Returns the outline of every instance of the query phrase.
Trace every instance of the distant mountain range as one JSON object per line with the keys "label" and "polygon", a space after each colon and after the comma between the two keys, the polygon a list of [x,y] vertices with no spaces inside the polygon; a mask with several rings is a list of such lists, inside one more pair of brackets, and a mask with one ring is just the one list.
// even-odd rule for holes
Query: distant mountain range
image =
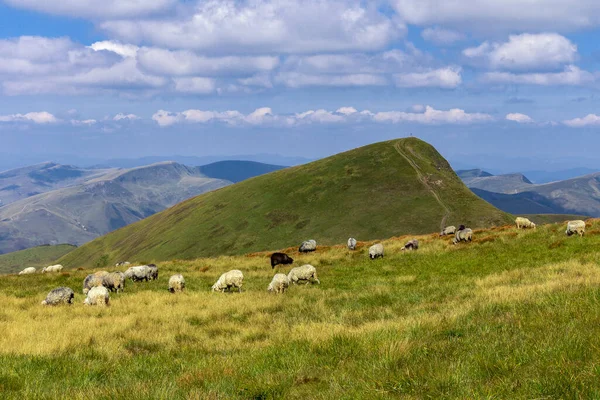
{"label": "distant mountain range", "polygon": [[493,175],[483,170],[463,170],[456,173],[474,193],[502,210],[515,214],[576,214],[596,217],[600,217],[600,173],[598,172],[574,178],[543,184],[533,184],[524,174]]}
{"label": "distant mountain range", "polygon": [[251,177],[283,168],[284,167],[244,161],[227,161],[198,167],[190,167],[174,162],[163,162],[141,167],[125,169],[117,168],[89,169],[53,163],[45,163],[0,173],[0,254],[45,244],[66,243],[80,245],[102,235],[152,215],[196,195],[220,188]]}

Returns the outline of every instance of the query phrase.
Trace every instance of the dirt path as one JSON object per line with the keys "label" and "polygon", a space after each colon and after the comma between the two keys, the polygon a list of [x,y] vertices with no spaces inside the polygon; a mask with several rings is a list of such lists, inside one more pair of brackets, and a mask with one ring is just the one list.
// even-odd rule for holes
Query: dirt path
{"label": "dirt path", "polygon": [[408,163],[412,166],[416,173],[419,180],[430,192],[435,199],[440,205],[444,209],[445,213],[441,221],[440,227],[440,231],[444,229],[446,225],[446,222],[451,212],[449,208],[445,204],[438,195],[427,182],[423,174],[418,166],[406,153],[401,150],[399,143],[396,143],[394,146],[397,151],[402,157],[406,159]]}

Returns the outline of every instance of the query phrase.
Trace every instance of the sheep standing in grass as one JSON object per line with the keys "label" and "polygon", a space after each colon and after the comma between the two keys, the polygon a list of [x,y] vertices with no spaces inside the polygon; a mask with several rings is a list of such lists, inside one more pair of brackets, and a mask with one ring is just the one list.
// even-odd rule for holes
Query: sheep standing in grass
{"label": "sheep standing in grass", "polygon": [[317,276],[316,268],[311,265],[307,264],[302,266],[291,269],[287,277],[290,282],[296,284],[300,281],[306,281],[308,284],[312,279],[319,284],[321,284]]}
{"label": "sheep standing in grass", "polygon": [[148,276],[148,280],[157,280],[158,278],[158,267],[154,264],[150,264],[146,266],[149,268]]}
{"label": "sheep standing in grass", "polygon": [[271,292],[280,293],[284,293],[285,291],[289,286],[289,281],[288,277],[284,274],[280,273],[276,274],[275,274],[270,284],[269,285],[267,290]]}
{"label": "sheep standing in grass", "polygon": [[108,306],[110,297],[108,289],[102,286],[97,286],[90,289],[84,302],[85,305],[91,305]]}
{"label": "sheep standing in grass", "polygon": [[567,225],[566,234],[568,236],[570,236],[574,234],[579,234],[580,238],[584,235],[585,231],[585,222],[581,220],[575,220],[573,221],[568,221]]}
{"label": "sheep standing in grass", "polygon": [[460,229],[455,233],[455,237],[452,242],[455,245],[460,242],[465,241],[463,242],[468,242],[472,241],[472,237],[473,233],[472,229],[468,228],[462,228],[464,229]]}
{"label": "sheep standing in grass", "polygon": [[114,265],[117,267],[129,266],[131,263],[126,261],[124,262],[119,262]]}
{"label": "sheep standing in grass", "polygon": [[515,222],[517,229],[526,229],[531,228],[535,229],[537,225],[528,219],[523,217],[517,217],[515,221]]}
{"label": "sheep standing in grass", "polygon": [[417,239],[413,239],[409,241],[401,248],[402,251],[407,250],[417,250],[419,247],[419,243]]}
{"label": "sheep standing in grass", "polygon": [[27,267],[29,268],[26,268],[21,271],[20,271],[18,275],[22,275],[33,274],[36,272],[36,268],[32,267]]}
{"label": "sheep standing in grass", "polygon": [[447,227],[446,227],[441,231],[440,236],[452,235],[455,234],[456,230],[456,227],[454,226],[449,226]]}
{"label": "sheep standing in grass", "polygon": [[125,274],[121,272],[112,272],[102,277],[102,285],[112,292],[113,291],[119,292],[124,290],[125,278]]}
{"label": "sheep standing in grass", "polygon": [[48,305],[53,306],[61,304],[71,304],[74,298],[74,294],[73,290],[67,287],[59,287],[49,292],[45,300],[40,303],[43,305]]}
{"label": "sheep standing in grass", "polygon": [[141,266],[137,266],[131,267],[126,270],[124,274],[126,279],[130,279],[134,282],[139,281],[144,281],[142,280],[148,281],[150,273],[150,267],[146,265]]}
{"label": "sheep standing in grass", "polygon": [[238,270],[232,270],[223,274],[222,274],[215,284],[211,287],[213,291],[219,291],[223,292],[226,290],[230,291],[232,287],[237,287],[239,292],[243,292],[241,288],[243,283],[243,273]]}
{"label": "sheep standing in grass", "polygon": [[348,249],[351,250],[355,250],[357,245],[357,240],[353,238],[349,238],[347,244]]}
{"label": "sheep standing in grass", "polygon": [[299,248],[299,252],[304,252],[302,253],[308,252],[312,252],[316,250],[317,244],[315,240],[307,240],[309,241],[304,241]]}
{"label": "sheep standing in grass", "polygon": [[42,269],[41,273],[52,272],[61,272],[63,268],[63,266],[59,264],[56,265],[48,266]]}
{"label": "sheep standing in grass", "polygon": [[103,276],[101,275],[99,276],[95,274],[91,274],[87,276],[86,277],[83,282],[83,291],[82,289],[83,294],[87,294],[93,287],[102,286],[103,284]]}
{"label": "sheep standing in grass", "polygon": [[374,245],[369,248],[369,255],[370,259],[375,259],[380,257],[383,258],[384,256],[384,249],[382,244],[380,243]]}
{"label": "sheep standing in grass", "polygon": [[183,292],[185,288],[185,281],[184,277],[180,274],[178,274],[170,277],[168,284],[169,291],[172,293],[181,292]]}

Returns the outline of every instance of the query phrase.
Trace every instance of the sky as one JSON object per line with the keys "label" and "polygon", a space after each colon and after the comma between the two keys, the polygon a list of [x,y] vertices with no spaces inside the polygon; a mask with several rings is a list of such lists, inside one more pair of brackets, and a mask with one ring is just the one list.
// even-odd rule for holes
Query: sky
{"label": "sky", "polygon": [[242,154],[268,154],[315,159],[374,142],[413,135],[430,142],[457,167],[480,167],[506,172],[584,167],[600,169],[597,151],[600,144],[600,102],[597,95],[600,85],[600,3],[595,0],[391,0],[387,1],[313,0],[0,0],[0,157],[22,163],[65,155],[89,160],[151,156],[228,156]]}

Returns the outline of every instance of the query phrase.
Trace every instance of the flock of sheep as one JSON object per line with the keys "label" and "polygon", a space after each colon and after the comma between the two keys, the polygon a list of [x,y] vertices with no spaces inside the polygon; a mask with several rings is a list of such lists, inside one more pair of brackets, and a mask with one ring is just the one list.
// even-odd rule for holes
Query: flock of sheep
{"label": "flock of sheep", "polygon": [[[86,276],[83,282],[83,294],[88,295],[84,301],[84,305],[108,305],[110,300],[110,292],[119,292],[124,290],[125,281],[129,278],[132,282],[143,281],[150,281],[158,279],[158,267],[154,264],[130,267],[124,272],[110,272],[102,271]],[[284,293],[291,283],[296,284],[300,282],[315,282],[320,284],[315,266],[308,264],[290,269],[288,274],[279,273],[275,274],[266,290],[276,293]],[[242,272],[238,270],[231,270],[221,275],[217,281],[212,287],[213,291],[230,291],[234,288],[241,292],[244,277]],[[51,291],[41,304],[46,305],[72,304],[74,297],[74,291],[67,287],[60,287]],[[460,242],[472,242],[473,230],[462,225],[458,229],[454,226],[448,226],[441,231],[440,236],[454,235],[452,242],[455,246]],[[182,292],[185,288],[185,279],[180,273],[170,277],[168,284],[168,290],[172,293]],[[567,222],[567,228],[565,233],[569,236],[576,234],[583,236],[585,232],[585,222],[581,220]],[[285,253],[275,252],[270,256],[271,266],[292,264],[294,260]],[[383,244],[378,243],[371,246],[368,251],[369,259],[375,259],[384,256]],[[537,228],[535,223],[526,218],[519,217],[515,219],[516,228],[521,229]],[[316,240],[309,240],[302,243],[299,248],[299,252],[304,253],[316,251],[317,245]],[[411,239],[400,250],[416,250],[420,247],[417,239]],[[52,265],[42,269],[41,273],[60,272],[64,269],[62,265]],[[349,238],[347,244],[348,249],[352,251],[357,248],[357,239]],[[30,267],[21,271],[19,275],[32,274],[36,272],[36,268]],[[116,263],[117,267],[130,266],[129,262]]]}

